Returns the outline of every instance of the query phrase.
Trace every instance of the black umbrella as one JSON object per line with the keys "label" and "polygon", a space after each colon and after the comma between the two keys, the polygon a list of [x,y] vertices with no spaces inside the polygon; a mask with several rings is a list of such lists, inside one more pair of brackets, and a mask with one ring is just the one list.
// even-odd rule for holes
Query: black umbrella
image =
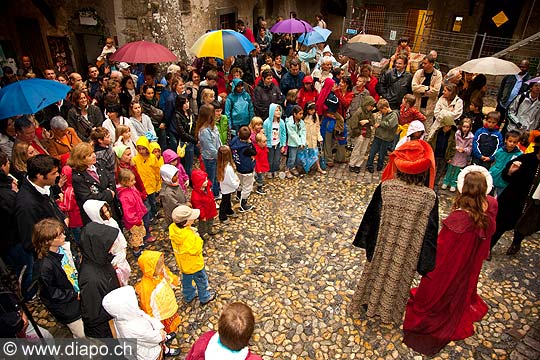
{"label": "black umbrella", "polygon": [[379,50],[373,46],[363,43],[347,43],[342,47],[340,51],[341,55],[347,56],[355,59],[361,61],[378,61],[382,59],[382,56]]}

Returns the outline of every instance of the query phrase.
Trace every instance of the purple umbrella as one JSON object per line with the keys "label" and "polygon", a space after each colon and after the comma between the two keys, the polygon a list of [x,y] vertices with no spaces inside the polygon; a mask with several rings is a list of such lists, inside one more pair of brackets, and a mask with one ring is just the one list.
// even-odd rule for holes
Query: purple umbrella
{"label": "purple umbrella", "polygon": [[536,77],[536,78],[531,79],[525,82],[525,83],[531,85],[529,84],[536,83],[540,82],[540,77]]}
{"label": "purple umbrella", "polygon": [[312,32],[313,30],[312,26],[306,21],[294,18],[291,18],[280,21],[273,25],[270,31],[274,33],[305,33]]}

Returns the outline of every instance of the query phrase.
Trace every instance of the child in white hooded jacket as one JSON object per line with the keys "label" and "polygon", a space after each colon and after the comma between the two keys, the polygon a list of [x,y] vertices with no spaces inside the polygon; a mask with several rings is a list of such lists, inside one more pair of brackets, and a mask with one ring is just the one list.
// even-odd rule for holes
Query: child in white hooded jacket
{"label": "child in white hooded jacket", "polygon": [[137,360],[155,360],[161,358],[163,349],[168,356],[176,356],[180,354],[180,350],[176,349],[168,348],[165,344],[175,338],[175,333],[168,334],[163,330],[164,326],[159,320],[147,314],[139,308],[138,302],[135,290],[132,286],[124,286],[112,291],[103,298],[102,305],[105,310],[112,316],[116,333],[118,339],[136,339],[137,351]]}
{"label": "child in white hooded jacket", "polygon": [[84,210],[90,219],[91,221],[113,227],[119,230],[118,236],[113,245],[110,252],[114,256],[111,262],[116,272],[121,287],[128,284],[131,272],[131,268],[126,258],[126,254],[127,242],[118,224],[114,218],[112,218],[112,213],[110,207],[105,201],[95,200],[91,199],[86,201],[83,206]]}

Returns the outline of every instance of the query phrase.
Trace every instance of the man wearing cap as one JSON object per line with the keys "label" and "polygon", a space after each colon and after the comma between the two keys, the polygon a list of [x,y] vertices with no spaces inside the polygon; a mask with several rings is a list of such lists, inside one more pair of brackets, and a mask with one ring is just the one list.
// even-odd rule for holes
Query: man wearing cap
{"label": "man wearing cap", "polygon": [[118,68],[120,72],[121,72],[123,77],[127,77],[128,75],[132,77],[134,84],[137,84],[138,78],[138,76],[134,74],[131,73],[131,68],[129,64],[125,62],[121,62],[118,64]]}

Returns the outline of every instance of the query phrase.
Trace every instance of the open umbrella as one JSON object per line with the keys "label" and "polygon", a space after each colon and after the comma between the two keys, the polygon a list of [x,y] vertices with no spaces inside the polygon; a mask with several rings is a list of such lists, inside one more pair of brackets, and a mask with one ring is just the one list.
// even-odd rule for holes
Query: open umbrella
{"label": "open umbrella", "polygon": [[4,119],[10,117],[18,115],[33,114],[49,105],[65,98],[71,88],[54,80],[50,80],[34,78],[34,79],[23,80],[15,82],[6,86],[0,90],[0,119]]}
{"label": "open umbrella", "polygon": [[273,25],[270,31],[274,33],[307,33],[313,31],[313,27],[306,21],[294,18],[291,18],[280,21]]}
{"label": "open umbrella", "polygon": [[458,67],[463,71],[471,73],[476,73],[490,75],[501,75],[516,74],[520,72],[520,68],[512,62],[492,57],[485,57],[468,61],[460,66]]}
{"label": "open umbrella", "polygon": [[533,78],[525,82],[525,83],[529,85],[531,84],[540,82],[540,77],[537,77]]}
{"label": "open umbrella", "polygon": [[347,43],[341,48],[340,53],[345,56],[353,58],[359,61],[379,61],[382,57],[380,51],[376,48],[370,45],[363,43]]}
{"label": "open umbrella", "polygon": [[383,38],[377,35],[369,34],[359,34],[348,40],[348,43],[363,43],[371,45],[386,45],[387,43]]}
{"label": "open umbrella", "polygon": [[119,62],[136,63],[149,63],[172,62],[177,60],[177,56],[164,46],[153,42],[141,40],[139,41],[128,43],[119,48],[111,57],[111,60]]}
{"label": "open umbrella", "polygon": [[222,59],[225,59],[232,56],[243,55],[248,55],[251,51],[255,49],[253,44],[241,33],[231,30],[215,30],[202,35],[189,50],[197,57],[214,57]]}
{"label": "open umbrella", "polygon": [[301,35],[298,39],[298,40],[301,44],[308,45],[312,45],[318,43],[326,42],[327,39],[332,32],[328,29],[324,29],[318,26],[317,26],[315,27],[314,27],[312,32],[305,33]]}

